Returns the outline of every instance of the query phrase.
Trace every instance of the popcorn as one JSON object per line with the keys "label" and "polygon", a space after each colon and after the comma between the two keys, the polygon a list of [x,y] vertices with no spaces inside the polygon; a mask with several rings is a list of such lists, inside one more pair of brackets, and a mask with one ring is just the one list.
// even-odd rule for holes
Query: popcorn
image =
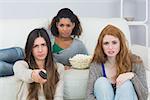
{"label": "popcorn", "polygon": [[69,61],[73,68],[80,69],[90,68],[89,67],[89,65],[92,59],[92,56],[90,55],[78,54],[73,57],[69,59]]}

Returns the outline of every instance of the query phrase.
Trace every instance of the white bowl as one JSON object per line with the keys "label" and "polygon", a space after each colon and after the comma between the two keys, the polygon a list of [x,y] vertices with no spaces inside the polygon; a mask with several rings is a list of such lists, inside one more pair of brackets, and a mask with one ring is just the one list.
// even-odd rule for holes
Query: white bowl
{"label": "white bowl", "polygon": [[123,18],[127,21],[134,21],[134,17],[125,17]]}
{"label": "white bowl", "polygon": [[81,54],[78,54],[73,57],[69,59],[70,64],[72,65],[72,68],[79,69],[84,69],[89,68],[89,65],[91,61],[92,57],[93,56]]}

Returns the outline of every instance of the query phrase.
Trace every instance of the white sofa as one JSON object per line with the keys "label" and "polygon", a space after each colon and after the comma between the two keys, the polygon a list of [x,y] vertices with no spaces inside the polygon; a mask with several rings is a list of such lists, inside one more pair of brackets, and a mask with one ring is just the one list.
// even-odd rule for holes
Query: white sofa
{"label": "white sofa", "polygon": [[[85,44],[88,50],[89,54],[92,54],[94,50],[98,36],[103,27],[104,27],[108,24],[113,24],[121,29],[125,34],[129,42],[129,45],[132,51],[142,57],[143,60],[146,68],[147,76],[147,80],[149,87],[149,91],[150,89],[150,62],[147,61],[150,61],[150,47],[149,49],[143,46],[137,45],[131,45],[129,28],[125,20],[124,20],[117,18],[108,19],[94,18],[80,18],[81,23],[83,27],[83,33],[81,37],[81,39]],[[32,29],[40,27],[47,27],[51,19],[6,19],[8,20],[3,19],[1,20],[0,21],[0,49],[5,48],[16,46],[18,46],[24,48],[25,43],[27,36]],[[85,96],[87,83],[89,69],[83,70],[78,70],[72,69],[70,70],[65,71],[65,79],[64,96],[65,100],[84,100]],[[12,76],[8,77],[1,77],[0,80],[0,99],[3,100],[15,100],[16,98],[16,87],[15,78]]]}

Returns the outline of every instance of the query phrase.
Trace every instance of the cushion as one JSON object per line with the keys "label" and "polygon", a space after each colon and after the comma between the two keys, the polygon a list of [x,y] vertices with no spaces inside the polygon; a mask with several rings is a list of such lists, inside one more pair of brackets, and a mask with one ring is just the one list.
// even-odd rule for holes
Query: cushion
{"label": "cushion", "polygon": [[13,46],[17,47],[16,46],[24,48],[27,37],[27,36],[31,30],[35,29],[33,28],[43,27],[47,27],[48,21],[47,19],[2,19],[4,20],[0,20],[0,48],[1,48],[15,47]]}
{"label": "cushion", "polygon": [[70,99],[69,100],[71,99],[76,100],[83,100],[81,99],[85,100],[84,99],[86,95],[87,81],[88,81],[89,69],[81,70],[72,69],[68,70],[65,70],[64,83],[65,81],[64,86],[64,99],[66,100]]}

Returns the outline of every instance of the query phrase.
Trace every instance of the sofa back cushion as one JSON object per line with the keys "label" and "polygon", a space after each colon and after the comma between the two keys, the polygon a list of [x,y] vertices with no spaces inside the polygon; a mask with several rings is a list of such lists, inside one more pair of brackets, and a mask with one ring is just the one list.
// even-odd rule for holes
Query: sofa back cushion
{"label": "sofa back cushion", "polygon": [[27,37],[27,36],[31,30],[33,30],[35,28],[41,27],[45,27],[47,24],[48,20],[46,19],[1,19],[0,22],[0,49],[5,48],[16,46],[18,46],[24,48]]}

